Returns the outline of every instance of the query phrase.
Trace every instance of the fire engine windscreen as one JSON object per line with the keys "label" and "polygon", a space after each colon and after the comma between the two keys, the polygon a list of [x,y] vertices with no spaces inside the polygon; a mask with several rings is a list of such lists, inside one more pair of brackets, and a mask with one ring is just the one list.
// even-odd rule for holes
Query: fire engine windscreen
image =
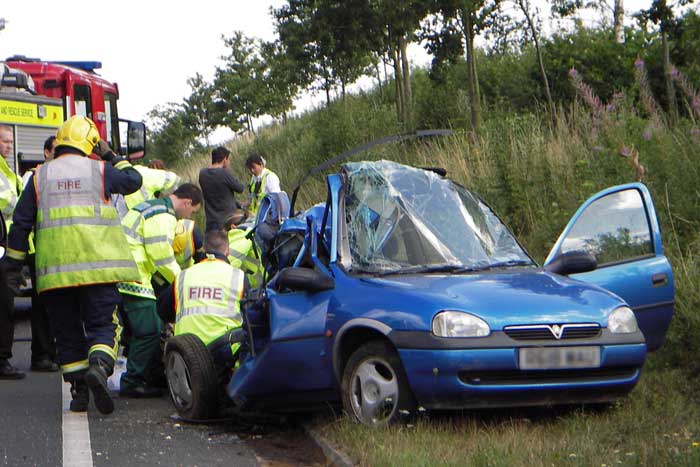
{"label": "fire engine windscreen", "polygon": [[410,167],[388,161],[347,163],[343,167],[347,182],[345,206],[349,246],[352,259],[351,269],[356,272],[377,273],[406,273],[417,271],[460,269],[475,270],[493,267],[520,266],[534,264],[505,226],[481,200],[468,190],[430,171]]}

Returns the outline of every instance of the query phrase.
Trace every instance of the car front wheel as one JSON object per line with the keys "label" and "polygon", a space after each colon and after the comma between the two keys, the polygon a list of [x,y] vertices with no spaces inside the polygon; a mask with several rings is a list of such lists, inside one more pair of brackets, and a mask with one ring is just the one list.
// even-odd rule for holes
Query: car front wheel
{"label": "car front wheel", "polygon": [[389,343],[382,341],[370,341],[359,347],[351,356],[344,370],[341,384],[343,405],[348,414],[361,423],[372,426],[387,424],[397,419],[402,411],[413,409],[415,405],[412,394],[399,358],[396,352]]}
{"label": "car front wheel", "polygon": [[166,343],[165,366],[167,383],[171,398],[179,414],[187,420],[199,420],[211,418],[217,407],[218,382],[216,369],[211,355],[200,339],[192,334],[184,334],[170,338]]}

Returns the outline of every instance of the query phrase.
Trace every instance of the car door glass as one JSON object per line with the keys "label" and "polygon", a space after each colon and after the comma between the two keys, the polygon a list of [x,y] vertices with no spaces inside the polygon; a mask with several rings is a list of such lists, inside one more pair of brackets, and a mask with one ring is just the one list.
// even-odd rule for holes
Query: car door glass
{"label": "car door glass", "polygon": [[650,228],[644,203],[639,191],[635,189],[629,189],[609,194],[592,202],[579,217],[565,238],[560,249],[561,254],[573,251],[586,251],[591,253],[595,256],[599,266],[611,263],[615,263],[654,254]]}

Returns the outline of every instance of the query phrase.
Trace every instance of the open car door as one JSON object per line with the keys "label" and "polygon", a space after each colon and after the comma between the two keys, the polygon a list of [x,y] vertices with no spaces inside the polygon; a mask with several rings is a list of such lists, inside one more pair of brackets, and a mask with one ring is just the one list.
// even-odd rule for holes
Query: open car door
{"label": "open car door", "polygon": [[591,272],[572,274],[573,278],[598,285],[616,294],[625,300],[634,311],[640,328],[646,339],[648,351],[656,350],[663,344],[673,313],[675,293],[672,270],[663,252],[660,230],[650,193],[642,183],[633,183],[609,188],[594,195],[580,207],[562,233],[545,261],[545,267],[562,254],[574,251],[587,251],[597,259],[597,268]]}

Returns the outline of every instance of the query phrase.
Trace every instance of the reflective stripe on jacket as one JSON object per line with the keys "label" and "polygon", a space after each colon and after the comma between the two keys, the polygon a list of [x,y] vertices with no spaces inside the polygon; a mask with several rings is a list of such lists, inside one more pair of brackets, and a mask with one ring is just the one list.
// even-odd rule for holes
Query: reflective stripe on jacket
{"label": "reflective stripe on jacket", "polygon": [[[244,281],[242,272],[223,261],[210,257],[179,273],[173,285],[175,298],[175,335],[189,333],[197,335],[206,345],[230,330],[241,326],[240,301],[243,293]],[[232,349],[233,353],[239,345],[234,345]]]}
{"label": "reflective stripe on jacket", "polygon": [[13,213],[21,192],[21,188],[20,181],[15,173],[9,167],[4,157],[0,154],[0,210],[6,223],[8,230],[11,223]]}
{"label": "reflective stripe on jacket", "polygon": [[152,299],[156,298],[151,283],[152,276],[157,270],[170,284],[180,272],[180,268],[176,261],[172,247],[177,221],[171,200],[167,197],[162,199],[149,200],[136,206],[128,212],[121,222],[128,244],[129,248],[138,268],[140,280],[126,283],[120,283],[118,286],[120,293]]}
{"label": "reflective stripe on jacket", "polygon": [[138,279],[138,272],[120,225],[117,212],[104,197],[104,164],[79,155],[67,154],[39,166],[34,179],[37,202],[36,227],[35,233],[37,288],[39,292],[60,288]]}
{"label": "reflective stripe on jacket", "polygon": [[266,194],[264,189],[267,177],[271,172],[268,168],[263,168],[260,176],[260,180],[256,182],[256,177],[254,176],[252,177],[249,185],[250,201],[249,211],[250,211],[254,217],[256,215],[261,202],[265,195]]}
{"label": "reflective stripe on jacket", "polygon": [[181,180],[179,176],[173,172],[157,169],[152,169],[148,167],[138,165],[133,167],[142,175],[142,185],[139,190],[131,194],[124,196],[124,200],[128,209],[132,209],[139,204],[145,201],[156,198],[156,193],[160,193],[160,196],[163,197],[173,192],[180,183]]}
{"label": "reflective stripe on jacket", "polygon": [[263,283],[262,267],[261,262],[255,256],[252,241],[246,237],[248,231],[241,229],[232,229],[228,231],[229,251],[229,261],[232,266],[242,270],[248,275],[250,285],[253,289],[258,287]]}

